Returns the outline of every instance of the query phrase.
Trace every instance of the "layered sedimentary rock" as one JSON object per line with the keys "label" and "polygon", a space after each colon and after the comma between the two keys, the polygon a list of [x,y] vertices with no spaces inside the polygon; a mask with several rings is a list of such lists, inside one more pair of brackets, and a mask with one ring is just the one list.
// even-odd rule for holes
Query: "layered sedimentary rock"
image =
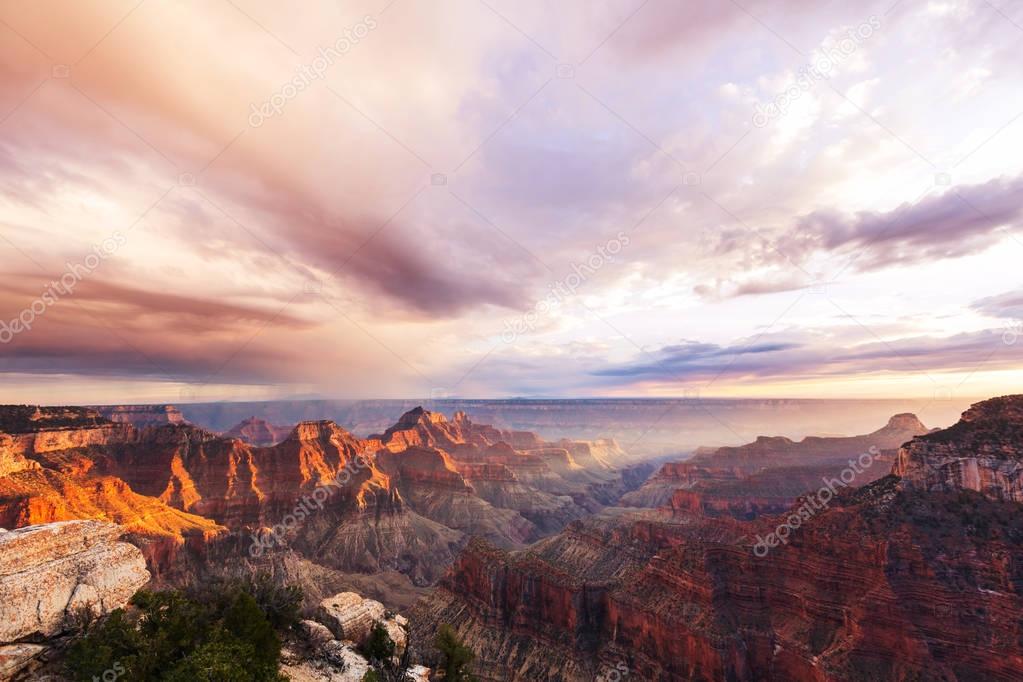
{"label": "layered sedimentary rock", "polygon": [[268,560],[277,553],[294,552],[324,567],[344,573],[404,573],[413,590],[437,580],[471,536],[479,536],[506,548],[519,548],[613,502],[628,488],[622,474],[602,462],[621,451],[613,441],[547,443],[534,434],[500,430],[477,424],[460,412],[451,420],[418,407],[380,435],[362,440],[331,421],[301,422],[276,443],[262,447],[184,423],[169,407],[59,408],[0,407],[0,419],[9,429],[0,433],[0,523],[9,527],[74,518],[113,520],[128,529],[160,576],[176,575],[203,558],[210,543],[224,541],[215,556],[235,552],[254,560]]}
{"label": "layered sedimentary rock", "polygon": [[10,642],[32,635],[52,636],[62,631],[77,612],[84,609],[98,615],[125,605],[132,595],[150,580],[145,560],[139,549],[118,539],[123,531],[115,524],[93,521],[69,521],[27,527],[16,530],[0,532],[0,642]]}
{"label": "layered sedimentary rock", "polygon": [[782,513],[801,493],[819,486],[821,480],[836,476],[850,461],[861,456],[869,456],[869,466],[857,470],[856,485],[864,485],[887,474],[894,459],[895,449],[915,436],[928,433],[927,429],[913,414],[894,415],[883,428],[869,434],[851,437],[809,437],[797,442],[784,437],[761,437],[749,444],[701,452],[686,462],[668,462],[640,488],[623,496],[620,503],[624,506],[653,508],[671,504],[710,514],[728,514],[741,518],[752,518],[763,513]]}
{"label": "layered sedimentary rock", "polygon": [[1023,502],[1023,403],[1014,395],[978,403],[962,414],[961,421],[951,428],[915,439],[899,450],[894,472],[902,478],[906,485],[924,490],[943,491],[962,489],[977,491],[993,499]]}
{"label": "layered sedimentary rock", "polygon": [[384,627],[395,646],[395,653],[399,658],[407,646],[407,636],[408,620],[403,616],[389,612],[379,601],[366,599],[354,592],[344,592],[323,600],[318,607],[317,618],[338,640],[349,640],[362,645],[369,639],[372,630],[378,624]]}
{"label": "layered sedimentary rock", "polygon": [[0,526],[8,529],[60,521],[94,519],[117,522],[141,548],[154,567],[169,561],[191,543],[202,544],[225,533],[227,529],[208,519],[174,508],[156,497],[138,494],[126,481],[116,475],[117,465],[106,453],[140,442],[140,435],[131,425],[110,423],[94,411],[81,408],[9,408],[0,408],[0,420],[12,431],[0,434]]}
{"label": "layered sedimentary rock", "polygon": [[265,447],[279,443],[291,433],[293,427],[279,426],[275,425],[265,420],[254,417],[249,417],[222,434],[227,438],[236,438],[254,446]]}
{"label": "layered sedimentary rock", "polygon": [[[382,626],[395,646],[394,658],[387,665],[398,664],[406,652],[408,620],[402,616],[386,610],[382,604],[353,592],[343,592],[323,600],[315,611],[316,620],[303,620],[297,629],[301,640],[296,648],[283,650],[281,671],[287,678],[299,682],[362,682],[371,668],[371,662],[364,657],[361,648],[369,641],[371,633],[377,625]],[[431,670],[421,665],[411,665],[402,677],[405,682],[429,682]],[[382,662],[375,662],[379,671]]]}
{"label": "layered sedimentary rock", "polygon": [[954,428],[917,438],[903,449],[893,474],[858,488],[838,488],[834,497],[801,497],[787,513],[746,522],[677,510],[611,511],[579,522],[525,550],[511,553],[477,542],[470,544],[438,589],[411,614],[413,641],[428,651],[431,634],[439,623],[450,623],[479,657],[475,672],[484,680],[593,679],[601,669],[624,665],[632,678],[666,680],[851,680],[968,679],[1011,680],[1023,678],[1023,572],[1023,508],[1011,500],[995,473],[972,476],[946,476],[950,452],[961,458],[999,452],[997,472],[1019,452],[1023,395],[977,406]]}
{"label": "layered sedimentary rock", "polygon": [[185,424],[186,420],[178,408],[172,405],[122,405],[118,406],[109,406],[98,408],[98,412],[104,417],[112,422],[131,424],[138,427],[157,426],[168,424]]}

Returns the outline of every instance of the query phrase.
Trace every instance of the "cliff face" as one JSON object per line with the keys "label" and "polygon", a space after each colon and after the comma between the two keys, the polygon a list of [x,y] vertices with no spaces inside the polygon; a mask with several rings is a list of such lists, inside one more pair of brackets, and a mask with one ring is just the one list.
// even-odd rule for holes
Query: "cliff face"
{"label": "cliff face", "polygon": [[278,426],[264,420],[255,417],[251,417],[237,424],[222,435],[227,438],[236,438],[250,445],[261,447],[266,447],[274,445],[285,439],[292,432],[292,427]]}
{"label": "cliff face", "polygon": [[123,606],[136,591],[148,582],[150,577],[142,554],[135,546],[117,540],[122,531],[114,524],[92,521],[72,521],[31,526],[12,531],[0,532],[0,643],[12,642],[30,635],[52,636],[62,631],[78,610],[87,609],[98,615]]}
{"label": "cliff face", "polygon": [[[471,536],[480,536],[505,548],[520,548],[613,501],[627,488],[622,475],[601,463],[600,457],[617,456],[618,448],[612,441],[547,443],[534,434],[501,431],[456,414],[452,420],[419,408],[406,413],[385,434],[361,440],[331,421],[303,422],[265,448],[181,422],[172,408],[121,407],[98,411],[73,408],[0,408],[0,420],[13,430],[0,433],[0,524],[12,527],[77,518],[95,518],[121,523],[144,551],[157,575],[175,575],[201,558],[211,541],[225,544],[214,553],[221,557],[228,546],[241,555],[268,561],[280,553],[295,552],[330,570],[361,573],[402,572],[415,587],[430,584],[439,578]],[[267,435],[255,421],[248,433]]]}
{"label": "cliff face", "polygon": [[1023,502],[1023,401],[1017,396],[1008,396],[978,403],[962,414],[961,421],[951,428],[915,439],[900,449],[893,472],[903,478],[907,486],[928,491],[973,490],[993,499]]}
{"label": "cliff face", "polygon": [[[413,641],[429,651],[429,635],[439,622],[449,622],[479,655],[477,673],[486,680],[591,679],[601,670],[622,664],[639,680],[853,680],[970,679],[1015,680],[1023,677],[1023,517],[1000,485],[977,489],[972,477],[943,477],[929,483],[933,471],[943,472],[950,452],[1005,463],[1019,460],[1022,395],[994,405],[979,404],[951,429],[919,437],[906,446],[893,470],[907,477],[887,476],[859,488],[838,489],[836,497],[802,497],[786,513],[746,522],[689,511],[683,498],[670,510],[611,511],[573,524],[523,551],[507,553],[477,542],[470,545],[435,592],[412,613]],[[997,482],[995,475],[980,474],[980,481]]]}
{"label": "cliff face", "polygon": [[819,487],[821,480],[834,476],[852,461],[865,454],[870,455],[870,465],[857,472],[856,485],[864,485],[887,474],[894,458],[894,449],[916,436],[928,433],[928,429],[912,414],[897,414],[883,427],[872,433],[853,437],[809,437],[797,442],[784,437],[761,437],[749,444],[701,452],[688,461],[667,463],[639,489],[622,497],[621,504],[625,506],[653,508],[668,505],[680,505],[692,511],[702,510],[709,514],[728,514],[740,518],[752,518],[765,513],[780,513],[786,510],[802,492]]}
{"label": "cliff face", "polygon": [[111,422],[131,424],[138,427],[153,426],[159,426],[167,424],[185,424],[186,420],[178,408],[172,405],[123,405],[98,408],[99,413]]}

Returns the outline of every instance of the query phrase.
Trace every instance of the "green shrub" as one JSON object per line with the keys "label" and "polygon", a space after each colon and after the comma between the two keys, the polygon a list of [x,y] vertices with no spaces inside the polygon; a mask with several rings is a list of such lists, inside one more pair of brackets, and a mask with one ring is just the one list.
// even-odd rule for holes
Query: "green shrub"
{"label": "green shrub", "polygon": [[362,649],[362,653],[369,661],[379,661],[389,664],[394,656],[396,645],[390,637],[386,629],[381,623],[377,622],[372,629],[370,635]]}
{"label": "green shrub", "polygon": [[273,625],[254,595],[238,586],[228,592],[210,593],[203,602],[177,591],[139,592],[130,600],[135,609],[131,617],[123,610],[117,610],[98,623],[92,625],[70,649],[65,663],[71,678],[81,682],[90,682],[107,671],[121,669],[125,679],[152,680],[175,682],[194,680],[201,682],[277,682],[282,679],[278,673],[281,644]]}
{"label": "green shrub", "polygon": [[446,624],[441,624],[435,638],[435,646],[441,654],[441,668],[444,672],[444,682],[475,682],[475,677],[469,673],[468,668],[476,656],[458,637],[453,628]]}

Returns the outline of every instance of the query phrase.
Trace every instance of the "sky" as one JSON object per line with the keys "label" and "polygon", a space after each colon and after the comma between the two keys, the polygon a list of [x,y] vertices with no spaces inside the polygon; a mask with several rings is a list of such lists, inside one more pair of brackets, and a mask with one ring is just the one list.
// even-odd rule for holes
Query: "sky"
{"label": "sky", "polygon": [[1023,6],[1003,0],[846,2],[617,0],[436,0],[316,1],[295,6],[259,0],[54,1],[0,3],[0,367],[5,403],[187,402],[231,399],[564,396],[922,397],[943,400],[1012,393],[1023,378],[1023,291],[1018,273],[1023,252],[1023,72],[1018,68]]}

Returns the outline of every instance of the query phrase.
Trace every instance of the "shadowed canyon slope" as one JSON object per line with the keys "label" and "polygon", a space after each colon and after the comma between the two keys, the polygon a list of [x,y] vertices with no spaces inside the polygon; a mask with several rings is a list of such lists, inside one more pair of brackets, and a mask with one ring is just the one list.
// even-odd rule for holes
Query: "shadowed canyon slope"
{"label": "shadowed canyon slope", "polygon": [[[479,655],[476,671],[484,680],[592,679],[601,669],[624,665],[639,679],[676,680],[1015,680],[1023,677],[1023,598],[1023,516],[1015,499],[1023,442],[1023,395],[975,404],[955,427],[915,437],[899,449],[892,473],[861,487],[838,487],[834,497],[815,492],[797,501],[787,513],[746,522],[677,505],[656,510],[612,510],[569,525],[565,530],[522,551],[508,552],[474,540],[433,594],[411,615],[416,638],[425,647],[436,623],[449,622]],[[741,467],[750,451],[739,448],[731,461]],[[837,477],[847,464],[837,458],[831,475]],[[918,429],[908,418],[894,425]]]}
{"label": "shadowed canyon slope", "polygon": [[749,444],[701,452],[685,462],[668,462],[639,489],[623,496],[621,506],[654,508],[669,504],[681,505],[710,514],[727,514],[742,518],[753,518],[759,514],[783,512],[803,493],[818,486],[821,479],[832,475],[850,460],[866,453],[871,454],[871,465],[857,475],[857,485],[863,485],[887,474],[894,459],[896,449],[916,436],[926,434],[928,430],[915,415],[902,413],[891,417],[885,426],[869,434],[850,437],[807,437],[797,442],[785,437],[761,437]]}

